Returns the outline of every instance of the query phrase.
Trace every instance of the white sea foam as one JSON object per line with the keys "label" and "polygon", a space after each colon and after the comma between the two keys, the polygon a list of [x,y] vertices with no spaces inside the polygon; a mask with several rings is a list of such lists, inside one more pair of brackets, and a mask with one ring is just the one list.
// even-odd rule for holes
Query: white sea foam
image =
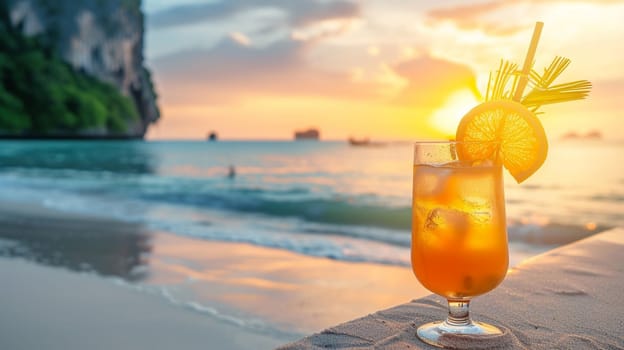
{"label": "white sea foam", "polygon": [[111,282],[121,287],[129,289],[152,296],[162,298],[171,305],[189,310],[235,326],[243,328],[250,331],[269,335],[287,340],[297,339],[305,335],[292,330],[285,330],[264,320],[246,313],[242,310],[230,308],[223,304],[215,303],[210,306],[208,300],[199,300],[190,292],[188,288],[182,288],[178,285],[164,285],[140,283],[131,283],[119,278],[108,278]]}

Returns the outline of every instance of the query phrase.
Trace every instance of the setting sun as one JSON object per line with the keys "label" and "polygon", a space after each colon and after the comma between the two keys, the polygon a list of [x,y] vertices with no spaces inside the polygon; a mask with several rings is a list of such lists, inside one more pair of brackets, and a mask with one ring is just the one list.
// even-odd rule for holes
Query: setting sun
{"label": "setting sun", "polygon": [[431,115],[430,121],[433,126],[449,139],[454,139],[458,124],[463,116],[472,108],[479,103],[479,102],[471,91],[467,90],[462,90],[450,96],[445,104]]}

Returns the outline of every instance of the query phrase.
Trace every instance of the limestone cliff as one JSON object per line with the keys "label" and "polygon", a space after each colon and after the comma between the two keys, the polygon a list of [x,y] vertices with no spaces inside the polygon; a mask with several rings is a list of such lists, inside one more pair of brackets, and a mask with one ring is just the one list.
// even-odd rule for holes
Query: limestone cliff
{"label": "limestone cliff", "polygon": [[[133,100],[141,118],[132,125],[128,125],[123,135],[110,135],[126,137],[143,137],[149,125],[159,119],[159,112],[156,102],[156,97],[149,72],[144,65],[143,50],[144,19],[140,6],[141,0],[1,0],[7,3],[11,22],[27,36],[40,35],[59,56],[75,68],[117,87],[120,92]],[[110,131],[106,130],[90,131],[94,136],[103,137],[109,136]]]}

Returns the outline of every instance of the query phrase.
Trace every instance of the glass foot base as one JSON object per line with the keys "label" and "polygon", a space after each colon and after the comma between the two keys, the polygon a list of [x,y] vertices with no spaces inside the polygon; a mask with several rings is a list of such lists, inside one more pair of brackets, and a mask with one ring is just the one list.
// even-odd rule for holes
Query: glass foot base
{"label": "glass foot base", "polygon": [[424,342],[437,347],[443,348],[447,347],[457,349],[465,348],[471,349],[470,342],[478,342],[498,336],[502,336],[503,332],[495,326],[488,324],[474,321],[467,325],[451,325],[445,321],[438,321],[425,324],[421,326],[417,329],[417,336]]}

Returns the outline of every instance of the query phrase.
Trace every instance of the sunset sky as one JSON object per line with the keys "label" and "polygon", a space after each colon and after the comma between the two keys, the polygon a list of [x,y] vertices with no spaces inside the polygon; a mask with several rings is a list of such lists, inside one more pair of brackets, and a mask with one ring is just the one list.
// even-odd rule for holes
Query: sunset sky
{"label": "sunset sky", "polygon": [[599,129],[607,139],[624,139],[624,1],[591,1],[521,0],[499,1],[428,0],[418,1],[390,0],[224,0],[220,1],[180,0],[143,0],[146,17],[146,58],[155,78],[162,115],[160,122],[149,130],[148,139],[201,139],[212,129],[223,139],[291,139],[294,130],[317,126],[323,139],[345,139],[350,136],[378,139],[413,139],[447,137],[453,133],[460,117],[479,102],[480,92],[484,92],[489,72],[497,67],[501,57],[522,64],[536,20],[545,22],[536,57],[536,68],[541,71],[557,55],[572,58],[572,63],[560,80],[589,79],[595,85],[589,99],[544,108],[545,115],[541,117],[549,137],[554,140],[569,131],[586,132]]}

